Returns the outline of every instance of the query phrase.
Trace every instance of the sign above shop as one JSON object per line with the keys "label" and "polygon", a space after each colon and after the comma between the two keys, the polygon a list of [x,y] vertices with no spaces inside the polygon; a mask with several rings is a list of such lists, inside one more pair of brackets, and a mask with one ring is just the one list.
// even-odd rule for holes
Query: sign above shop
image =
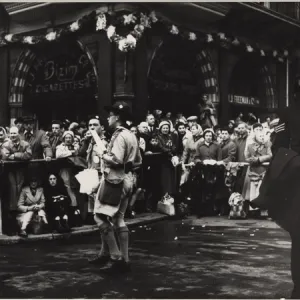
{"label": "sign above shop", "polygon": [[235,104],[251,106],[260,106],[260,100],[258,98],[252,97],[243,96],[235,95],[229,95],[229,102]]}
{"label": "sign above shop", "polygon": [[40,53],[30,69],[27,78],[25,94],[32,96],[48,96],[52,97],[55,95],[60,95],[84,93],[88,90],[92,92],[96,90],[97,81],[93,66],[86,53],[77,45],[72,48],[72,51],[67,52],[63,50],[59,51]]}

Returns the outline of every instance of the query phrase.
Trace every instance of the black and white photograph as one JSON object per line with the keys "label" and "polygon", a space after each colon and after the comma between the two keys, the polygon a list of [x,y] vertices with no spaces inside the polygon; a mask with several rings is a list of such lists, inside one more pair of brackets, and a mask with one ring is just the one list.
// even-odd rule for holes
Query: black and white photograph
{"label": "black and white photograph", "polygon": [[300,2],[214,2],[210,1],[192,2],[112,2],[88,1],[4,2],[0,0],[0,299],[300,299]]}

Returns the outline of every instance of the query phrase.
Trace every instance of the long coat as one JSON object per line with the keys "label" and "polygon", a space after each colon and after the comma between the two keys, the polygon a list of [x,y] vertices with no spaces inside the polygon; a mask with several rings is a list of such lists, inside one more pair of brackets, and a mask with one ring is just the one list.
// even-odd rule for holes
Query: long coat
{"label": "long coat", "polygon": [[40,209],[44,209],[45,207],[45,199],[44,195],[43,188],[38,188],[37,187],[35,196],[33,196],[31,192],[30,187],[24,187],[21,192],[20,197],[18,203],[18,210],[23,213],[27,212],[27,208],[30,206],[35,205],[39,205]]}
{"label": "long coat", "polygon": [[189,136],[185,145],[182,157],[182,162],[188,164],[194,161],[196,153],[196,150],[200,143],[202,143],[204,140],[200,135],[198,139],[194,139],[194,137],[193,136]]}
{"label": "long coat", "polygon": [[236,157],[237,147],[236,145],[233,141],[229,140],[227,142],[221,145],[222,151],[222,159],[225,163],[232,162],[236,161]]}

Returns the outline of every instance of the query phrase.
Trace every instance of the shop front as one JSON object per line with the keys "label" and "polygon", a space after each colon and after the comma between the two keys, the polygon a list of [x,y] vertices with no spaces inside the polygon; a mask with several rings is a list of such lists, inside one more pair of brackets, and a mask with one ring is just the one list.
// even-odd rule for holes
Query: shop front
{"label": "shop front", "polygon": [[149,68],[148,77],[148,89],[150,100],[149,110],[160,109],[164,112],[171,112],[174,114],[180,112],[187,116],[200,114],[199,105],[203,94],[207,94],[212,102],[218,102],[218,88],[216,75],[214,70],[214,66],[210,58],[209,52],[203,47],[196,45],[191,42],[184,40],[179,37],[175,37],[169,36],[162,41],[155,51]]}
{"label": "shop front", "polygon": [[243,114],[246,121],[250,112],[258,118],[264,118],[268,113],[277,108],[277,105],[273,85],[272,78],[268,68],[261,59],[246,59],[246,58],[238,61],[232,72],[232,74],[229,83],[228,103],[229,101],[229,115],[231,119],[235,119],[239,114]]}
{"label": "shop front", "polygon": [[79,42],[75,40],[67,40],[49,45],[45,44],[24,50],[18,60],[13,77],[11,85],[10,101],[11,115],[12,118],[22,115],[28,114],[35,115],[41,127],[45,127],[54,119],[68,119],[74,121],[86,120],[87,116],[97,112],[97,71],[92,57],[86,48]]}

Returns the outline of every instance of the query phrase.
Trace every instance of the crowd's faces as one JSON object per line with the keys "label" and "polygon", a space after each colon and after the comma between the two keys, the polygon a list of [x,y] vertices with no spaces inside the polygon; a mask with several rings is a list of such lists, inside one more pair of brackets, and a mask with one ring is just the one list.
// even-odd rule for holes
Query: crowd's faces
{"label": "crowd's faces", "polygon": [[254,132],[256,141],[260,143],[263,143],[264,141],[264,135],[262,129],[260,130],[259,131],[257,127],[256,130]]}
{"label": "crowd's faces", "polygon": [[137,127],[131,127],[130,131],[134,134],[137,135]]}
{"label": "crowd's faces", "polygon": [[3,130],[0,130],[0,140],[2,143],[5,139],[5,134]]}
{"label": "crowd's faces", "polygon": [[99,136],[101,133],[101,125],[99,120],[97,119],[93,119],[89,120],[89,130],[95,130]]}
{"label": "crowd's faces", "polygon": [[216,132],[216,136],[220,136],[221,134],[221,129],[217,129]]}
{"label": "crowd's faces", "polygon": [[148,129],[148,124],[146,122],[142,122],[139,126],[139,129],[140,133],[145,134],[147,134],[149,130]]}
{"label": "crowd's faces", "polygon": [[64,137],[64,141],[65,145],[69,146],[73,144],[74,140],[74,138],[69,134],[68,134]]}
{"label": "crowd's faces", "polygon": [[116,115],[112,112],[110,112],[108,119],[108,123],[109,127],[113,129],[116,128],[117,124],[119,121],[119,116]]}
{"label": "crowd's faces", "polygon": [[154,115],[148,115],[147,117],[147,121],[148,125],[152,127],[153,126],[155,126],[155,120]]}
{"label": "crowd's faces", "polygon": [[169,119],[171,118],[172,114],[173,113],[169,112],[166,114],[166,118]]}
{"label": "crowd's faces", "polygon": [[169,134],[170,130],[170,127],[167,125],[163,125],[161,129],[161,133],[167,135],[165,134]]}
{"label": "crowd's faces", "polygon": [[61,129],[60,124],[52,124],[52,133],[56,136],[58,136],[60,133]]}
{"label": "crowd's faces", "polygon": [[24,124],[20,122],[19,122],[14,125],[20,130],[22,128],[24,128]]}
{"label": "crowd's faces", "polygon": [[12,142],[17,142],[19,139],[19,131],[17,127],[12,127],[10,130],[10,138]]}
{"label": "crowd's faces", "polygon": [[184,135],[186,132],[186,127],[184,125],[180,125],[178,128],[178,132],[180,135]]}
{"label": "crowd's faces", "polygon": [[238,133],[241,135],[243,135],[247,133],[248,131],[246,125],[247,124],[242,124],[244,123],[240,124],[239,124],[237,128]]}
{"label": "crowd's faces", "polygon": [[31,181],[30,184],[30,188],[35,189],[37,188],[38,184],[37,179],[36,181],[35,179]]}
{"label": "crowd's faces", "polygon": [[229,123],[228,126],[230,129],[233,129],[234,126],[233,123]]}
{"label": "crowd's faces", "polygon": [[228,141],[230,137],[229,132],[226,130],[222,130],[221,133],[221,137],[223,141]]}
{"label": "crowd's faces", "polygon": [[191,129],[191,132],[193,136],[197,134],[198,132],[198,126],[196,125],[192,125],[190,131]]}
{"label": "crowd's faces", "polygon": [[57,177],[54,175],[50,175],[49,178],[49,184],[54,187],[55,186],[57,185]]}
{"label": "crowd's faces", "polygon": [[34,127],[34,123],[32,122],[24,124],[24,129],[28,132],[29,132],[33,131]]}
{"label": "crowd's faces", "polygon": [[207,132],[204,136],[204,139],[206,143],[211,143],[213,138],[213,136],[211,132]]}

